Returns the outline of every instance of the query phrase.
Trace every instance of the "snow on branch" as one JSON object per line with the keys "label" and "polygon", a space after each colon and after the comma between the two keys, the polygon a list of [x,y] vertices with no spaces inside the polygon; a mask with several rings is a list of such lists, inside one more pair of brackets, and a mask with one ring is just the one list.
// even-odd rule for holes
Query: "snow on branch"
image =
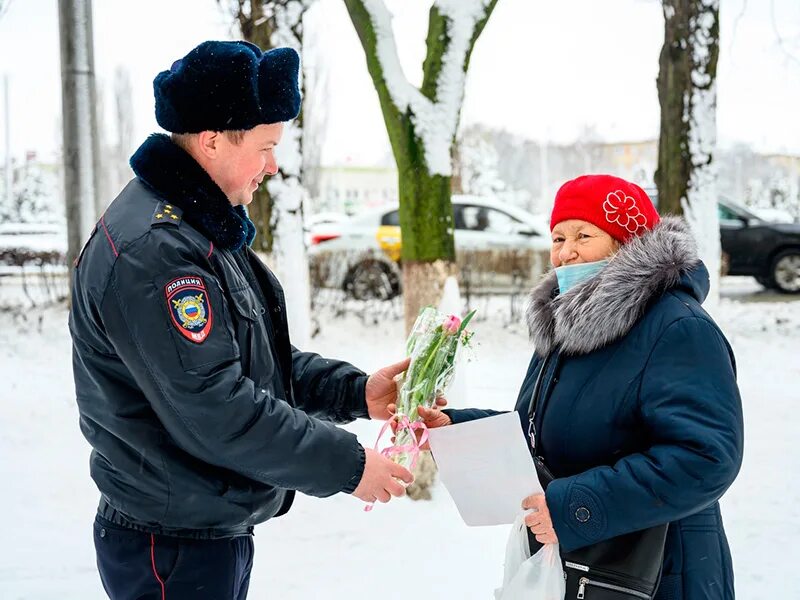
{"label": "snow on branch", "polygon": [[446,22],[446,43],[442,57],[442,66],[436,81],[435,102],[428,98],[417,88],[408,82],[400,64],[391,22],[392,16],[382,0],[361,0],[371,20],[376,40],[376,55],[381,67],[385,84],[393,103],[401,113],[409,112],[415,133],[423,144],[428,171],[432,175],[450,176],[453,172],[450,151],[456,133],[466,80],[465,64],[473,43],[476,27],[485,16],[492,0],[435,0],[434,5]]}

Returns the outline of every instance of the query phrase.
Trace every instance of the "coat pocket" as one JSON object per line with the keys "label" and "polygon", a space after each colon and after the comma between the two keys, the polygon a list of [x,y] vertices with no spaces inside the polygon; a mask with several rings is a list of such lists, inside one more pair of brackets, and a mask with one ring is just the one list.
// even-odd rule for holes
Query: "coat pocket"
{"label": "coat pocket", "polygon": [[254,296],[250,288],[230,289],[230,296],[235,322],[235,334],[240,348],[242,365],[245,370],[245,375],[252,378],[254,373],[256,356],[256,329],[261,326],[258,321],[262,321],[265,310],[261,304]]}
{"label": "coat pocket", "polygon": [[238,319],[248,325],[251,325],[259,320],[265,312],[264,308],[261,304],[255,297],[249,287],[244,288],[230,289],[230,295],[232,304]]}
{"label": "coat pocket", "polygon": [[[729,577],[731,573],[731,567],[725,541],[717,527],[697,527],[680,525],[681,544],[683,549],[682,564],[682,576],[686,579],[685,590],[687,598],[725,597],[725,590],[732,586]],[[715,590],[714,594],[707,596],[707,590]]]}
{"label": "coat pocket", "polygon": [[579,580],[579,586],[575,597],[579,600],[587,599],[590,600],[633,600],[637,599],[646,600],[652,600],[650,595],[630,587],[629,584],[625,585],[588,577],[581,577]]}
{"label": "coat pocket", "polygon": [[566,594],[565,600],[652,600],[653,596],[648,591],[648,585],[644,582],[616,573],[604,571],[565,561]]}
{"label": "coat pocket", "polygon": [[172,538],[165,536],[154,536],[151,548],[151,556],[152,566],[155,572],[165,585],[169,584],[171,580],[177,573],[184,554],[183,549],[183,545],[187,543],[180,538]]}

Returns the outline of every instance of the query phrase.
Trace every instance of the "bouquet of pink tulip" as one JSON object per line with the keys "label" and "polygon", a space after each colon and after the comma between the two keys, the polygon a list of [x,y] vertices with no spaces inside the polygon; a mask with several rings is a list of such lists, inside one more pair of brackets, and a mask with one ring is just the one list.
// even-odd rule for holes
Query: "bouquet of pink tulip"
{"label": "bouquet of pink tulip", "polygon": [[[418,414],[418,408],[422,406],[428,408],[433,406],[437,397],[443,396],[453,379],[460,349],[469,344],[473,334],[465,328],[474,315],[474,310],[467,314],[463,321],[455,315],[445,315],[430,306],[421,310],[407,341],[407,354],[412,360],[401,381],[395,417],[395,444],[381,451],[395,462],[410,469],[415,466],[420,450],[427,438],[427,431],[424,423]],[[418,430],[422,432],[419,441],[416,434]]]}

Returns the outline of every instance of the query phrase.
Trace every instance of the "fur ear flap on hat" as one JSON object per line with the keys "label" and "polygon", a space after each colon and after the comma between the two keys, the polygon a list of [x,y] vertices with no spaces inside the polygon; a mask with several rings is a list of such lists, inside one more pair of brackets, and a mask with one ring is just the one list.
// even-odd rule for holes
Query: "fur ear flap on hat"
{"label": "fur ear flap on hat", "polygon": [[[262,103],[262,112],[267,123],[286,121],[297,116],[300,108],[301,97],[297,82],[300,65],[299,56],[293,49],[284,47],[271,50],[264,54],[264,58],[259,62],[259,87],[262,98],[267,98],[268,102]],[[284,118],[288,112],[294,112],[290,118]],[[286,73],[294,74],[287,78]]]}
{"label": "fur ear flap on hat", "polygon": [[173,64],[170,70],[159,73],[154,81],[157,123],[166,130],[175,133],[197,133],[202,131],[247,130],[259,125],[287,121],[296,117],[300,109],[301,97],[298,85],[299,59],[297,52],[290,48],[278,48],[264,53],[254,44],[242,41],[227,42],[209,41],[201,44]]}

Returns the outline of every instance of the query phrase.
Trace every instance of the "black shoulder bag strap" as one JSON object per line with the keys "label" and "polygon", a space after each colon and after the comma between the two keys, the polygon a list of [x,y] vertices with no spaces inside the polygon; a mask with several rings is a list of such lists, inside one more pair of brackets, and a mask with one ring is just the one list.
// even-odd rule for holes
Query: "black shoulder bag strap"
{"label": "black shoulder bag strap", "polygon": [[[619,600],[629,600],[634,599],[653,600],[660,582],[668,523],[613,538],[569,552],[560,551],[564,565],[566,585],[566,599]],[[529,434],[535,468],[544,490],[555,477],[537,453],[535,420],[542,384],[551,358],[549,354],[543,360],[531,396],[528,413],[529,419]],[[531,553],[535,553],[542,546],[528,529],[528,537]]]}
{"label": "black shoulder bag strap", "polygon": [[530,398],[528,410],[529,425],[528,426],[528,436],[533,455],[534,462],[540,482],[545,490],[549,482],[555,478],[544,463],[542,458],[537,454],[536,437],[537,435],[535,421],[541,388],[543,380],[552,358],[552,354],[548,354],[543,360],[536,378]]}

